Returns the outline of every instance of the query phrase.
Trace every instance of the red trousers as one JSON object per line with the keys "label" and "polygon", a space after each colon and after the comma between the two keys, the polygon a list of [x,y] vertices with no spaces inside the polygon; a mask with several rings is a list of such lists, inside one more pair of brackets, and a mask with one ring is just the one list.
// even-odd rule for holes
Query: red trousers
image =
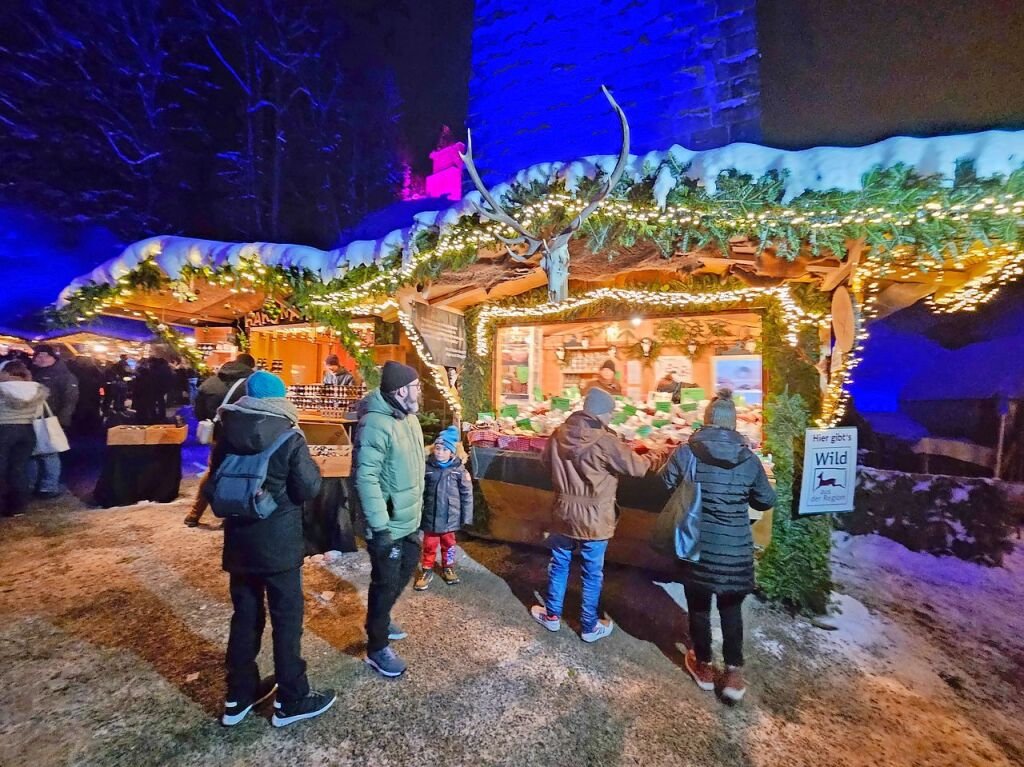
{"label": "red trousers", "polygon": [[441,548],[441,559],[442,567],[453,566],[455,558],[456,534],[452,532],[442,534],[425,532],[423,543],[422,568],[427,571],[434,567],[438,544]]}

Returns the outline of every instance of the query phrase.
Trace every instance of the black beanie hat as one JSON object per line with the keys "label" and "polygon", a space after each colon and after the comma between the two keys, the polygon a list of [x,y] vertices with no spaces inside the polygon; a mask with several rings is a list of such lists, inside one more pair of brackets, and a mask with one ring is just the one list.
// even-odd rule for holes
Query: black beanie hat
{"label": "black beanie hat", "polygon": [[419,378],[417,371],[413,368],[403,364],[393,361],[387,361],[384,366],[382,371],[380,387],[380,391],[384,393],[392,393],[403,387],[408,385]]}
{"label": "black beanie hat", "polygon": [[616,372],[616,366],[614,360],[608,359],[602,364],[601,369],[609,369],[613,372]]}
{"label": "black beanie hat", "polygon": [[33,347],[34,354],[39,354],[44,353],[56,358],[58,354],[53,346],[48,344],[40,344]]}

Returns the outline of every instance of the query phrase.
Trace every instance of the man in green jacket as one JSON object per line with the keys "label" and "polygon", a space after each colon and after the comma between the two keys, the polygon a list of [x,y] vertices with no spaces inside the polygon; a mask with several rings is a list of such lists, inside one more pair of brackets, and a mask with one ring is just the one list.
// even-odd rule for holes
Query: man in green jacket
{"label": "man in green jacket", "polygon": [[366,627],[368,637],[367,663],[384,676],[397,677],[406,671],[406,665],[390,647],[389,640],[404,638],[404,633],[390,622],[391,611],[417,567],[421,553],[419,530],[423,505],[425,452],[422,431],[417,417],[421,384],[414,368],[390,361],[384,365],[379,389],[371,392],[360,404],[359,419],[354,438],[355,486],[367,524],[367,548],[372,561]]}

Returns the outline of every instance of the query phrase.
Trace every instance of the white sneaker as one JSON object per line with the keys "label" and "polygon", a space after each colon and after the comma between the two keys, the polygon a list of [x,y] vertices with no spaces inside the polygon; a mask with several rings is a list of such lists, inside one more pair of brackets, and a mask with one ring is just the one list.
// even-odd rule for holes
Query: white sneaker
{"label": "white sneaker", "polygon": [[612,633],[614,625],[610,619],[608,620],[599,620],[594,629],[590,632],[581,633],[581,637],[585,642],[592,643],[608,636]]}
{"label": "white sneaker", "polygon": [[560,618],[548,615],[547,609],[543,606],[539,605],[534,605],[530,611],[532,616],[535,621],[546,628],[548,631],[557,632],[560,628]]}

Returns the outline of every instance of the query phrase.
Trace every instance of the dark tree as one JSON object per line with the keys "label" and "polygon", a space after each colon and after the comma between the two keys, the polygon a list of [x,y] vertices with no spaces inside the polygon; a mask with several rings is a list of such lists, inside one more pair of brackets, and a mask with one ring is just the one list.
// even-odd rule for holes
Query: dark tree
{"label": "dark tree", "polygon": [[378,51],[370,20],[330,3],[297,3],[286,0],[108,0],[100,3],[81,0],[28,0],[0,10],[0,139],[7,154],[0,168],[0,202],[26,205],[65,220],[103,222],[125,241],[165,232],[230,239],[296,241],[325,247],[335,245],[339,231],[394,197],[398,182],[399,102],[393,76]]}

